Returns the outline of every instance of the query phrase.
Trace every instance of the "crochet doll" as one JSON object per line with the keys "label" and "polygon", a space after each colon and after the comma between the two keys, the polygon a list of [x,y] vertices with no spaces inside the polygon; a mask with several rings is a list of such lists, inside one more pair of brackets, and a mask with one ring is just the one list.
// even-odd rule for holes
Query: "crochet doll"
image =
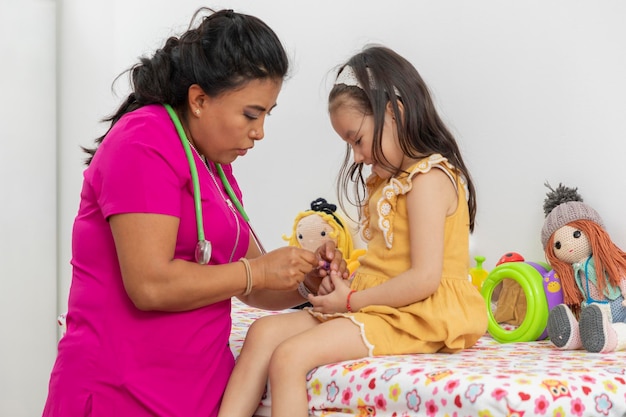
{"label": "crochet doll", "polygon": [[331,240],[335,241],[337,247],[342,253],[347,263],[348,270],[352,273],[358,265],[358,257],[365,253],[365,249],[354,249],[352,236],[349,230],[346,226],[346,222],[336,212],[337,206],[329,203],[323,198],[319,198],[311,202],[309,210],[299,213],[294,221],[292,235],[289,237],[283,235],[283,239],[288,241],[289,245],[311,250],[313,251],[326,241]]}
{"label": "crochet doll", "polygon": [[547,326],[548,337],[555,346],[561,349],[585,349],[590,352],[609,352],[626,349],[626,253],[614,244],[609,236],[599,215],[592,207],[584,203],[577,190],[559,185],[556,190],[545,184],[550,190],[544,202],[545,221],[541,233],[541,239],[547,260],[561,280],[565,302],[556,306],[550,311]]}
{"label": "crochet doll", "polygon": [[[294,221],[292,235],[289,237],[283,235],[283,239],[288,241],[289,245],[299,247],[313,251],[325,242],[329,240],[333,240],[347,262],[347,267],[351,275],[359,264],[358,257],[365,253],[365,249],[354,249],[353,244],[352,236],[344,221],[336,212],[337,206],[329,203],[323,198],[319,198],[310,203],[310,209],[300,213],[296,217]],[[306,302],[294,308],[302,309],[300,308],[311,306],[310,302]]]}

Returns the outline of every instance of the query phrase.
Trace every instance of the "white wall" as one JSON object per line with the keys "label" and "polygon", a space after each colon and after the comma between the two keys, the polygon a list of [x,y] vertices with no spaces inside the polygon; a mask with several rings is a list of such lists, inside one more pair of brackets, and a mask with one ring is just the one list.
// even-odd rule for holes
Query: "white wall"
{"label": "white wall", "polygon": [[[369,42],[379,42],[392,47],[412,61],[429,84],[443,116],[457,136],[477,183],[479,209],[476,232],[472,239],[472,253],[486,256],[488,269],[507,251],[518,251],[530,260],[544,260],[538,237],[543,221],[544,182],[577,186],[584,199],[600,212],[615,240],[626,247],[626,227],[621,220],[622,207],[626,206],[626,195],[620,167],[626,146],[621,139],[626,135],[626,3],[618,0],[585,1],[523,1],[483,0],[468,2],[458,0],[428,1],[312,1],[295,3],[286,0],[244,1],[215,0],[214,8],[227,7],[259,16],[277,31],[292,57],[292,77],[286,83],[273,116],[269,118],[265,138],[249,155],[235,163],[253,224],[269,249],[283,244],[281,235],[290,232],[294,216],[319,196],[335,201],[334,180],[344,147],[330,127],[325,107],[331,69]],[[151,52],[170,33],[183,30],[195,8],[212,2],[185,0],[173,5],[165,0],[90,2],[91,13],[80,0],[65,0],[63,32],[73,34],[62,43],[67,82],[62,89],[61,132],[67,146],[62,201],[75,206],[80,178],[77,168],[77,144],[88,144],[104,127],[95,122],[119,103],[108,91],[112,78],[142,55]],[[62,209],[61,231],[68,231],[74,210]],[[64,129],[65,117],[74,124]]]}
{"label": "white wall", "polygon": [[[64,310],[69,284],[70,230],[77,209],[83,164],[79,145],[89,146],[106,128],[97,121],[114,110],[125,91],[116,96],[110,90],[112,79],[144,53],[150,53],[168,35],[184,30],[193,11],[200,5],[224,6],[259,16],[274,28],[292,56],[292,76],[285,85],[277,107],[267,122],[265,139],[235,165],[254,226],[268,249],[284,244],[280,236],[290,232],[293,218],[319,196],[335,201],[334,179],[345,148],[327,122],[326,97],[333,68],[370,41],[386,44],[412,60],[430,86],[444,119],[455,133],[476,181],[479,207],[476,231],[472,238],[472,253],[485,256],[488,270],[506,251],[517,251],[530,260],[544,260],[539,240],[543,217],[544,182],[577,186],[585,200],[599,211],[615,241],[626,249],[626,227],[622,214],[626,203],[625,182],[622,170],[626,131],[626,3],[620,0],[577,1],[427,0],[340,0],[294,1],[286,0],[227,1],[163,0],[57,0],[59,17],[58,58],[58,184],[53,184],[54,160],[38,157],[53,150],[54,107],[40,100],[41,91],[51,93],[52,84],[38,85],[52,75],[22,63],[1,79],[15,98],[0,105],[13,124],[1,127],[2,189],[9,188],[9,200],[2,205],[3,265],[9,264],[10,285],[2,274],[2,315],[16,318],[6,338],[2,337],[0,416],[36,416],[45,388],[40,382],[48,377],[54,343],[44,319],[54,326],[53,299],[33,296],[54,290],[49,268],[31,260],[31,252],[17,249],[28,243],[22,232],[25,226],[53,241],[54,189],[58,198],[58,310]],[[13,0],[24,16],[2,25],[2,50],[18,32],[31,59],[53,58],[50,54],[52,22],[43,15],[51,1]],[[28,364],[27,378],[38,383],[28,391],[5,378],[5,360],[12,378]],[[22,346],[6,347],[9,340],[27,345],[35,335],[41,336],[36,352],[46,357],[34,362],[30,351]],[[28,413],[3,404],[35,399]],[[55,257],[54,241],[40,246],[49,249],[43,258]],[[29,29],[38,16],[44,29]],[[38,6],[39,14],[31,12],[30,3]],[[18,360],[6,360],[6,352]],[[6,239],[4,227],[11,228]]]}
{"label": "white wall", "polygon": [[40,415],[47,388],[49,371],[56,353],[57,223],[56,142],[55,73],[55,2],[51,0],[0,0],[0,49],[2,57],[2,69],[0,73],[0,149],[0,313],[3,329],[0,335],[0,417],[28,417]]}

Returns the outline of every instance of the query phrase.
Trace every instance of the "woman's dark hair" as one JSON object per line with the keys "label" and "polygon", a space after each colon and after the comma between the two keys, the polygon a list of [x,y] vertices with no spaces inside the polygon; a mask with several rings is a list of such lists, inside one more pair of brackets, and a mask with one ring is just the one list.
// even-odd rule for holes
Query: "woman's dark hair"
{"label": "woman's dark hair", "polygon": [[[476,212],[476,197],[473,183],[456,141],[439,116],[427,87],[417,70],[411,63],[391,49],[381,46],[369,46],[350,59],[338,69],[339,75],[346,65],[352,68],[361,87],[335,84],[329,95],[329,112],[345,104],[354,106],[365,115],[374,117],[374,132],[372,158],[395,176],[401,173],[402,169],[391,164],[383,155],[381,141],[385,114],[388,104],[391,105],[398,127],[398,138],[403,153],[408,157],[418,159],[437,153],[447,158],[466,179],[469,191],[469,200],[470,230],[473,231]],[[359,218],[366,198],[366,186],[363,174],[363,164],[352,161],[350,147],[348,144],[343,164],[337,180],[340,207],[344,208],[345,200],[359,208]],[[353,197],[349,191],[353,185]],[[399,103],[404,111],[400,110]]]}
{"label": "woman's dark hair", "polygon": [[[132,91],[114,114],[104,119],[103,122],[111,122],[108,130],[125,114],[148,104],[169,104],[183,115],[186,113],[186,101],[189,87],[194,84],[199,85],[208,96],[215,97],[225,92],[241,87],[253,79],[283,79],[287,75],[289,63],[283,46],[274,31],[258,18],[228,10],[215,11],[204,7],[197,10],[192,17],[188,30],[179,37],[170,37],[162,48],[157,50],[152,57],[141,57],[139,62],[121,74],[129,73]],[[96,139],[96,147],[91,149],[82,148],[90,155],[85,163],[89,165],[99,145],[108,132]],[[192,27],[198,18],[202,18],[196,28]],[[206,12],[211,14],[200,17]]]}

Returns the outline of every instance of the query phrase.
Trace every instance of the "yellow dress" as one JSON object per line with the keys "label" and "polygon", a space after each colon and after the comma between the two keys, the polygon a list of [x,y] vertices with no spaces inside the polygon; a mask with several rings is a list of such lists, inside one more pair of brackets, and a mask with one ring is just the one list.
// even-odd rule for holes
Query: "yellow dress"
{"label": "yellow dress", "polygon": [[450,176],[458,192],[458,205],[456,211],[446,219],[445,226],[443,271],[440,286],[431,296],[421,301],[399,308],[382,305],[371,305],[353,313],[325,314],[309,312],[322,321],[339,316],[347,317],[360,327],[363,340],[372,355],[444,352],[453,353],[472,346],[487,331],[487,313],[484,299],[468,279],[469,267],[469,218],[466,183],[445,157],[435,154],[416,163],[401,177],[383,180],[374,174],[367,180],[369,202],[364,212],[361,233],[368,246],[366,253],[359,260],[361,265],[356,269],[351,285],[352,289],[361,290],[381,284],[410,268],[409,232],[406,201],[406,194],[412,187],[412,178],[431,169],[442,169]]}

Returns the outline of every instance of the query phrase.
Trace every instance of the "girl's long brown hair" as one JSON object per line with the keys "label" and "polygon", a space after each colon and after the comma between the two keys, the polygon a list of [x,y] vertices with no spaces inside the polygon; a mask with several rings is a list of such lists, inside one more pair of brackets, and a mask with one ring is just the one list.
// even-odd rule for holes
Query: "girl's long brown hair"
{"label": "girl's long brown hair", "polygon": [[[339,68],[338,75],[347,64],[353,69],[361,87],[336,84],[329,94],[329,112],[348,103],[365,115],[374,116],[374,134],[372,151],[373,159],[395,176],[402,172],[400,167],[393,166],[385,157],[382,151],[382,136],[385,113],[389,104],[398,123],[397,133],[400,146],[406,156],[416,159],[438,154],[444,156],[465,178],[469,192],[468,201],[470,233],[474,230],[474,226],[477,208],[475,187],[456,140],[439,115],[427,85],[417,70],[408,60],[389,48],[378,45],[368,45]],[[337,179],[339,205],[345,210],[344,201],[355,205],[359,210],[359,221],[362,217],[362,209],[366,202],[366,179],[363,174],[363,164],[352,161],[350,146],[346,145],[344,160]]]}

